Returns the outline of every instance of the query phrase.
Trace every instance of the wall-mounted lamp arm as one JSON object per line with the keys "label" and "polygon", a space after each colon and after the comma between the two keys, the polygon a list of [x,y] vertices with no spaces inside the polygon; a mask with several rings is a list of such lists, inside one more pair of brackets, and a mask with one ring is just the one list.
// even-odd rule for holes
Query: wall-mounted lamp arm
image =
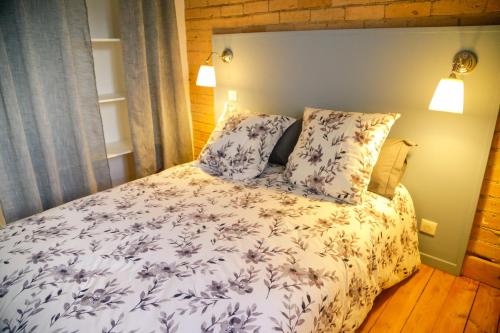
{"label": "wall-mounted lamp arm", "polygon": [[211,52],[205,61],[205,65],[200,66],[198,73],[196,84],[197,86],[212,87],[216,87],[216,79],[214,66],[209,65],[211,59],[214,54],[219,58],[225,63],[230,63],[233,58],[233,53],[231,49],[225,48],[220,56],[217,52]]}
{"label": "wall-mounted lamp arm", "polygon": [[429,110],[457,113],[463,113],[464,97],[464,81],[456,76],[467,73],[473,70],[477,64],[477,58],[476,54],[468,50],[462,50],[453,57],[452,70],[448,78],[441,79],[435,91],[429,106]]}
{"label": "wall-mounted lamp arm", "polygon": [[216,52],[211,52],[204,62],[208,65],[211,59],[214,54],[218,57],[225,63],[229,63],[232,61],[233,57],[233,53],[231,49],[227,48],[223,50],[223,51],[220,55]]}
{"label": "wall-mounted lamp arm", "polygon": [[216,57],[220,57],[218,53],[216,52],[211,52],[208,56],[205,61],[206,64],[210,64],[209,63],[211,59],[214,54],[218,56]]}

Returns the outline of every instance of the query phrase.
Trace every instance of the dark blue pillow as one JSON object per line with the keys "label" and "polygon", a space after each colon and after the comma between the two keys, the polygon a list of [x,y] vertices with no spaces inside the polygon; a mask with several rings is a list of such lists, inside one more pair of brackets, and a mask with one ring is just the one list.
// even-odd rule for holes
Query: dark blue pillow
{"label": "dark blue pillow", "polygon": [[295,121],[292,125],[290,125],[278,141],[275,146],[271,154],[269,159],[269,163],[277,164],[282,165],[286,165],[289,156],[292,152],[296,144],[301,133],[302,125],[302,119],[300,119]]}

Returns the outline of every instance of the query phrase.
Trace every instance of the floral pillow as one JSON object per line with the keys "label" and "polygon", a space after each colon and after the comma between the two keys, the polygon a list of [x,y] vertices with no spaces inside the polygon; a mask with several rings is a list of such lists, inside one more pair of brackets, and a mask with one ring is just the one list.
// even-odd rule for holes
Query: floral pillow
{"label": "floral pillow", "polygon": [[387,114],[346,112],[309,108],[305,108],[303,126],[298,142],[288,160],[284,175],[291,183],[305,187],[313,193],[329,195],[337,199],[349,203],[360,203],[362,194],[367,190],[371,173],[376,162],[381,148],[392,126],[400,115],[392,113]]}
{"label": "floral pillow", "polygon": [[254,114],[246,112],[235,112],[228,115],[224,115],[216,127],[202,151],[199,158],[201,165],[207,167],[215,173],[215,174],[238,180],[253,178],[261,174],[267,164],[270,155],[275,145],[284,132],[296,119],[287,116],[260,114]]}

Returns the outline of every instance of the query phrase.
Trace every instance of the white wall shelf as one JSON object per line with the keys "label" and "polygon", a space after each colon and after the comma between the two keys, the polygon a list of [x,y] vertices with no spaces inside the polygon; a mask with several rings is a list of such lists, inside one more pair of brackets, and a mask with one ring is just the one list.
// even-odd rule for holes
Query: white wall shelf
{"label": "white wall shelf", "polygon": [[91,42],[94,43],[118,43],[122,41],[118,38],[91,38]]}
{"label": "white wall shelf", "polygon": [[124,140],[122,141],[114,142],[110,143],[106,143],[107,157],[109,159],[124,155],[129,154],[133,152],[131,142],[129,141]]}
{"label": "white wall shelf", "polygon": [[94,69],[98,94],[98,99],[103,126],[108,160],[112,183],[115,186],[135,179],[135,170],[127,108],[127,104],[122,102],[126,100],[125,79],[123,61],[122,46],[120,36],[120,27],[119,0],[86,0],[94,61]]}
{"label": "white wall shelf", "polygon": [[107,94],[99,95],[98,99],[100,104],[106,103],[122,101],[125,101],[126,99],[125,95],[120,93],[113,93],[111,94]]}
{"label": "white wall shelf", "polygon": [[120,43],[103,44],[99,43],[92,45],[92,49],[94,58],[94,63],[96,78],[97,89],[99,95],[119,94],[125,91],[125,79],[122,55],[122,49]]}

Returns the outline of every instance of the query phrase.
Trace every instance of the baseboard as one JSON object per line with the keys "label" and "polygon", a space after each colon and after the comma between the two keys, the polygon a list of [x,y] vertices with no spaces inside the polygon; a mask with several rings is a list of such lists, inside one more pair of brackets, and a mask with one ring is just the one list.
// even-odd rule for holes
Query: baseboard
{"label": "baseboard", "polygon": [[437,257],[421,252],[420,251],[421,259],[422,263],[457,276],[460,275],[460,267],[456,264]]}

